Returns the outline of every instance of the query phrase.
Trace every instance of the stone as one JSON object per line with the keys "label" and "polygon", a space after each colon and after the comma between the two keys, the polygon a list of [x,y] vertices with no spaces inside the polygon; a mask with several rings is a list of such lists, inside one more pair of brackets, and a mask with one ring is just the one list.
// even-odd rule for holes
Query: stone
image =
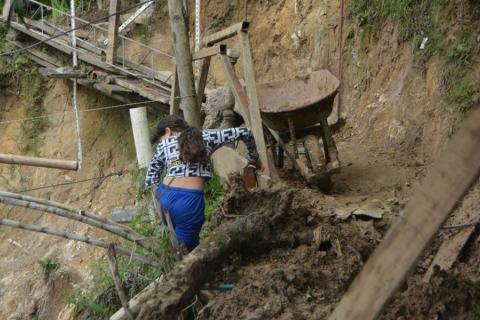
{"label": "stone", "polygon": [[112,220],[119,223],[127,223],[132,221],[133,219],[139,212],[138,208],[134,207],[117,207],[119,208],[114,208],[112,214]]}

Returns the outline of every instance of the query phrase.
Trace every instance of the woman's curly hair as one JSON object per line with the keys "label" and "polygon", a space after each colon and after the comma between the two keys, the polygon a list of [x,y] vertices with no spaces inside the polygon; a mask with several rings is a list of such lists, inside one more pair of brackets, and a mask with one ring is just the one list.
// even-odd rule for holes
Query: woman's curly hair
{"label": "woman's curly hair", "polygon": [[161,136],[165,134],[167,128],[175,132],[179,132],[180,134],[178,140],[182,160],[187,163],[200,163],[204,164],[209,163],[209,158],[203,139],[202,132],[201,130],[191,126],[181,117],[173,115],[166,115],[159,123],[155,129],[154,129],[150,139],[152,143],[158,143]]}

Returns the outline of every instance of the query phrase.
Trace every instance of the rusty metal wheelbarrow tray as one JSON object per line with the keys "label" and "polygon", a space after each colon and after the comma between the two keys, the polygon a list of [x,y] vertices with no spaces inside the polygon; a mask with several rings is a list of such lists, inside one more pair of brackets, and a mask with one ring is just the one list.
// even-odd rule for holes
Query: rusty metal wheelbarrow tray
{"label": "rusty metal wheelbarrow tray", "polygon": [[321,118],[326,119],[332,111],[333,103],[341,82],[327,70],[320,70],[311,73],[303,77],[297,77],[293,79],[276,81],[258,85],[257,90],[261,114],[268,124],[271,129],[281,132],[286,132],[289,130],[288,119],[290,118],[296,130],[310,127],[319,123]]}

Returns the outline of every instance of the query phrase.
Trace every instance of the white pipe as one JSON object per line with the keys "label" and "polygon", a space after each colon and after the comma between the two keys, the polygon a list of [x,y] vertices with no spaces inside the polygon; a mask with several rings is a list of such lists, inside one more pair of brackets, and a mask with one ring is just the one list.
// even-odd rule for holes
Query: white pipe
{"label": "white pipe", "polygon": [[[79,111],[77,101],[77,79],[73,79],[73,94],[72,99],[76,122],[77,146],[77,158],[78,166],[77,170],[81,168],[82,162],[82,147],[80,133],[80,128]],[[74,70],[78,64],[77,51],[76,51],[77,46],[75,28],[76,28],[75,7],[75,0],[70,0],[71,27],[73,30],[71,33],[72,46],[75,50],[72,50],[72,63]]]}
{"label": "white pipe", "polygon": [[149,166],[152,156],[152,150],[149,138],[149,131],[148,126],[147,111],[146,107],[142,107],[138,108],[134,108],[130,109],[130,115],[134,140],[138,163],[141,168],[144,168]]}

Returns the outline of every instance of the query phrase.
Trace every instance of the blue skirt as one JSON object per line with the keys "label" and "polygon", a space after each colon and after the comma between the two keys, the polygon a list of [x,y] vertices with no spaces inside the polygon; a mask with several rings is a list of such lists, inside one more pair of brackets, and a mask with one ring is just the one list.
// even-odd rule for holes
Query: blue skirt
{"label": "blue skirt", "polygon": [[[162,209],[162,217],[164,224],[166,224],[165,215],[165,210],[169,211],[178,241],[186,246],[189,252],[199,245],[199,237],[200,231],[205,220],[204,212],[205,208],[204,192],[201,190],[167,186],[162,183],[157,190],[156,194]],[[162,191],[166,188],[169,188],[165,191]]]}

